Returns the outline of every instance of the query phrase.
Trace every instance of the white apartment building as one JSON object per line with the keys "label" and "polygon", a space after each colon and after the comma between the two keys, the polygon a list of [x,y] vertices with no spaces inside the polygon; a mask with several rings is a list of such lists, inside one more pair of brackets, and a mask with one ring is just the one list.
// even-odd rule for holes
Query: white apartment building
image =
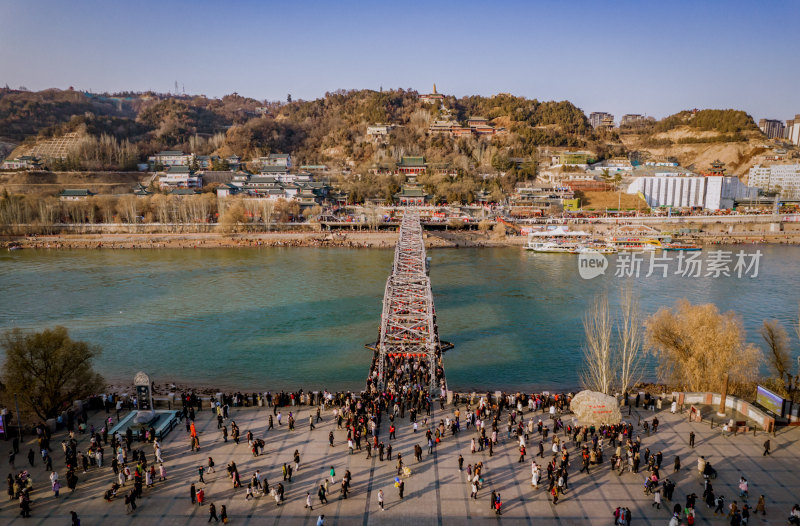
{"label": "white apartment building", "polygon": [[773,119],[760,119],[759,124],[759,128],[769,139],[778,138],[783,138],[785,133],[785,126],[782,121]]}
{"label": "white apartment building", "polygon": [[650,207],[661,207],[665,206],[678,208],[701,207],[708,210],[731,209],[734,205],[734,200],[755,199],[758,193],[757,188],[747,186],[734,176],[645,176],[636,178],[629,186],[626,192],[630,194],[641,193]]}
{"label": "white apartment building", "polygon": [[800,146],[800,114],[796,114],[794,119],[786,120],[786,137],[791,143],[795,145]]}
{"label": "white apartment building", "polygon": [[785,198],[800,198],[800,164],[786,164],[766,166],[756,165],[750,169],[748,177],[748,185],[759,188],[763,191],[779,191],[781,196]]}

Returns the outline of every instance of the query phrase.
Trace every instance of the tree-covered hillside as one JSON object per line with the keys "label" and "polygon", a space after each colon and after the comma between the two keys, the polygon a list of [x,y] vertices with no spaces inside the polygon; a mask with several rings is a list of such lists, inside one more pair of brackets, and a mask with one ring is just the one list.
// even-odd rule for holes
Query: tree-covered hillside
{"label": "tree-covered hillside", "polygon": [[695,111],[682,111],[658,121],[654,126],[654,132],[665,132],[680,126],[686,125],[705,131],[717,131],[721,133],[734,133],[746,131],[758,131],[758,127],[751,116],[744,111],[729,109],[724,110],[710,109]]}

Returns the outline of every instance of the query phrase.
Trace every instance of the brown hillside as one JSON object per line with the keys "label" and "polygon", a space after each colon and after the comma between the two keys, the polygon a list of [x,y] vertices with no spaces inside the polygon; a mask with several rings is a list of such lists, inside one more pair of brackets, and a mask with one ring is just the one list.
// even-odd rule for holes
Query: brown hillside
{"label": "brown hillside", "polygon": [[[707,170],[711,162],[718,159],[725,163],[728,174],[741,176],[747,173],[751,167],[757,163],[757,156],[767,151],[767,140],[761,134],[754,132],[744,132],[744,140],[731,142],[696,142],[685,144],[678,144],[679,140],[706,140],[711,141],[722,134],[714,131],[700,130],[686,126],[682,126],[665,132],[658,133],[648,137],[636,134],[621,134],[621,140],[627,149],[649,152],[652,157],[657,158],[675,157],[681,165],[696,171]],[[648,144],[648,140],[661,141],[668,140],[674,144],[653,146]]]}

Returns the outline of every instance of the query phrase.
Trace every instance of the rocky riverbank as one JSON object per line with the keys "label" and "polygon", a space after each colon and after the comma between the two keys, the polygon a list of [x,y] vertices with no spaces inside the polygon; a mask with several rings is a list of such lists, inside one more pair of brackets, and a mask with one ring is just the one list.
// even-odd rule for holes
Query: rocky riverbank
{"label": "rocky riverbank", "polygon": [[[0,246],[36,249],[146,249],[169,248],[247,248],[270,247],[332,247],[355,248],[394,248],[397,238],[397,232],[386,231],[366,232],[338,232],[334,233],[294,232],[251,233],[232,234],[210,233],[130,234],[69,234],[26,236],[7,236]],[[525,236],[509,236],[500,238],[477,232],[457,231],[426,232],[425,241],[427,247],[470,247],[520,245],[525,242]]]}

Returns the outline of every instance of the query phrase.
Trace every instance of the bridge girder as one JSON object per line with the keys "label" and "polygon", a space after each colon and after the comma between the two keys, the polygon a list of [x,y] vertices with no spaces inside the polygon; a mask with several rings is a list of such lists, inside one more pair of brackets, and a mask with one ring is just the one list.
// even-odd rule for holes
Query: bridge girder
{"label": "bridge girder", "polygon": [[[399,237],[395,250],[392,271],[387,280],[384,296],[381,323],[380,338],[378,344],[378,388],[382,390],[386,387],[387,379],[386,363],[391,355],[400,354],[426,358],[430,368],[428,389],[431,395],[440,383],[436,375],[437,365],[441,356],[441,347],[436,324],[434,303],[427,268],[426,254],[419,215],[414,212],[407,212],[404,216],[399,229]],[[441,385],[446,387],[443,375]]]}

